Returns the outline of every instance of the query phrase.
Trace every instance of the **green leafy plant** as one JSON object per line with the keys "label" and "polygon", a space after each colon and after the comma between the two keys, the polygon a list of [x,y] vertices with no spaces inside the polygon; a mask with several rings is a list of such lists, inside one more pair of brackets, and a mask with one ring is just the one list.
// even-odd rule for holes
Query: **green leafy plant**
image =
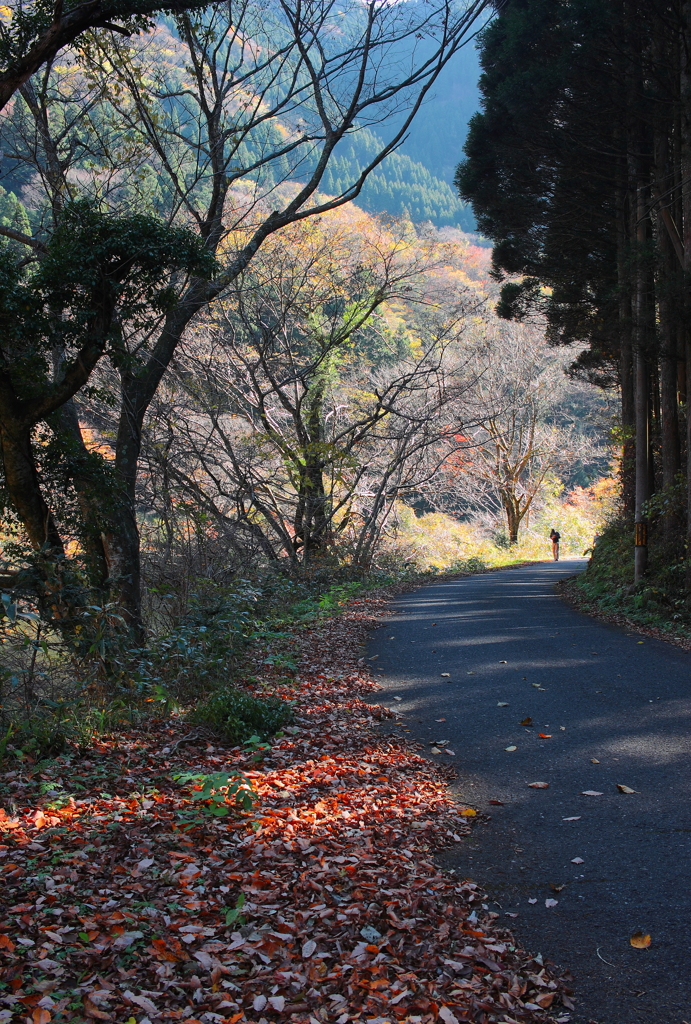
{"label": "green leafy plant", "polygon": [[259,699],[241,690],[234,688],[229,688],[217,692],[197,707],[190,717],[191,721],[211,726],[227,740],[235,744],[245,742],[255,736],[260,740],[264,740],[275,733],[284,725],[292,721],[293,716],[292,709],[282,700],[269,696]]}
{"label": "green leafy plant", "polygon": [[173,775],[173,779],[181,785],[193,786],[190,799],[206,803],[209,813],[216,817],[223,817],[229,814],[228,801],[234,801],[235,805],[250,811],[254,800],[254,792],[248,778],[240,771],[214,773],[209,775],[197,773],[184,773]]}
{"label": "green leafy plant", "polygon": [[245,918],[239,915],[245,903],[245,896],[241,893],[238,897],[234,908],[226,908],[225,919],[226,925],[237,924],[241,926],[245,923]]}

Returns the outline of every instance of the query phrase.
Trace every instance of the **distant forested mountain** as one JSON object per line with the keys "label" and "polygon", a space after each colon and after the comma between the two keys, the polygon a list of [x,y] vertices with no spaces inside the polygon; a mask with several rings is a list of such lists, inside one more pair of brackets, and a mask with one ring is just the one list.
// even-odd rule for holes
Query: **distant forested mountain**
{"label": "distant forested mountain", "polygon": [[[398,151],[390,155],[366,181],[357,203],[369,212],[409,217],[413,222],[430,221],[437,227],[452,226],[471,233],[477,230],[472,208],[460,199],[452,183],[454,170],[461,158],[469,119],[477,108],[479,67],[474,45],[463,48],[445,69],[418,114],[406,139]],[[381,149],[383,139],[392,137],[403,114],[394,114],[379,126],[357,130],[339,146],[323,181],[323,191],[328,194],[338,194]],[[32,191],[31,171],[10,157],[2,161],[0,179],[0,224],[22,231],[39,215],[26,202]],[[267,144],[276,143],[272,135],[280,135],[280,125],[265,126],[262,138],[248,137],[237,152],[241,162],[252,163]],[[264,185],[291,178],[290,162],[286,158],[262,169],[260,175]],[[173,19],[163,18],[159,24],[174,36],[175,28]],[[152,180],[152,201],[155,208],[158,184]],[[297,176],[305,175],[307,168],[303,164]]]}
{"label": "distant forested mountain", "polygon": [[[378,170],[369,177],[357,202],[370,212],[408,215],[415,222],[429,220],[437,226],[456,226],[467,232],[477,231],[472,208],[461,201],[456,190],[451,184],[456,166],[462,158],[468,123],[478,106],[478,82],[480,71],[475,47],[471,44],[463,48],[444,70],[428,99],[419,112],[406,140],[398,151],[386,159]],[[343,145],[331,165],[325,181],[325,192],[334,193],[381,147],[381,141],[372,130],[363,130],[354,134]],[[395,128],[397,119],[393,117],[387,125],[387,137]]]}
{"label": "distant forested mountain", "polygon": [[[368,178],[357,201],[366,211],[409,217],[413,222],[430,221],[437,226],[456,226],[469,233],[475,230],[475,223],[471,208],[462,202],[453,188],[445,181],[435,175],[424,163],[414,160],[405,152],[392,153]],[[353,134],[329,165],[324,181],[324,192],[336,195],[356,177],[360,169],[381,149],[382,140],[366,128]]]}

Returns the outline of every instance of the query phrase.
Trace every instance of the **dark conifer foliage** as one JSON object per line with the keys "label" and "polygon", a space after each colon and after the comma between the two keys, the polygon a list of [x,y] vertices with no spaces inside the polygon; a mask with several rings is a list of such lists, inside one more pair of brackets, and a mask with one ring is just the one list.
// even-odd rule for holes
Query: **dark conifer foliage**
{"label": "dark conifer foliage", "polygon": [[689,446],[682,437],[691,354],[687,325],[691,235],[691,94],[689,70],[691,4],[618,0],[607,5],[588,0],[509,0],[481,38],[482,111],[474,117],[455,181],[461,197],[473,206],[480,230],[494,241],[493,273],[503,283],[499,311],[506,318],[545,317],[552,343],[586,345],[572,369],[597,383],[620,388],[624,512],[636,525],[636,578],[644,575],[647,558],[647,522],[651,495],[664,491],[669,496],[659,536],[673,559],[687,559],[691,524],[688,511],[686,532],[680,524],[680,472],[687,463]]}

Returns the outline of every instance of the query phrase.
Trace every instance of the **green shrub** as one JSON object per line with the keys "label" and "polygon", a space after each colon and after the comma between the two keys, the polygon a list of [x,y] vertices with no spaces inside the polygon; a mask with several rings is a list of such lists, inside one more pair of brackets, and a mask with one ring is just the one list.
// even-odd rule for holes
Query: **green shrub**
{"label": "green shrub", "polygon": [[283,701],[274,697],[257,698],[236,688],[229,688],[215,693],[196,708],[190,716],[190,721],[211,726],[229,742],[235,744],[241,743],[253,736],[266,739],[277,732],[282,726],[289,723],[293,717],[292,709]]}

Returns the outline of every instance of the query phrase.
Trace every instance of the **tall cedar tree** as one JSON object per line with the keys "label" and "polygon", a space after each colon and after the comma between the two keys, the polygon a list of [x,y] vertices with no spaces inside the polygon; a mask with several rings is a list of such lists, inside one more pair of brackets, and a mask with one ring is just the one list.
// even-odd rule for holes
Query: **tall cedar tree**
{"label": "tall cedar tree", "polygon": [[[603,5],[591,0],[510,0],[481,38],[482,111],[474,117],[456,183],[462,198],[472,203],[481,230],[494,241],[493,274],[504,283],[498,313],[508,318],[545,317],[553,344],[586,344],[573,369],[600,384],[619,386],[621,397],[623,500],[626,515],[636,520],[636,578],[643,576],[647,561],[647,500],[657,488],[674,492],[684,454],[679,425],[685,414],[687,365],[690,358],[686,322],[690,225],[689,124],[691,93],[688,84],[689,4],[625,2]],[[683,557],[679,512],[671,500],[661,534],[671,557]]]}

